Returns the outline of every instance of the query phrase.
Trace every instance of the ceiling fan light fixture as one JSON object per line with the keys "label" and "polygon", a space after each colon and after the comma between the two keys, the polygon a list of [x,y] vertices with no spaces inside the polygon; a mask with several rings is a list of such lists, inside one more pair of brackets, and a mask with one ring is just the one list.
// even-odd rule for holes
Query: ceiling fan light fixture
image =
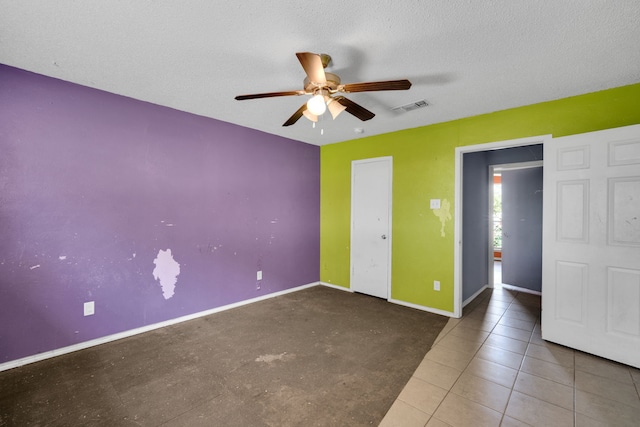
{"label": "ceiling fan light fixture", "polygon": [[317,115],[312,114],[308,109],[304,111],[303,112],[302,114],[309,120],[313,122],[317,122],[318,120],[318,119]]}
{"label": "ceiling fan light fixture", "polygon": [[308,100],[307,105],[307,110],[312,114],[316,116],[323,115],[327,108],[324,98],[321,94],[317,94]]}
{"label": "ceiling fan light fixture", "polygon": [[346,106],[343,105],[339,103],[339,102],[332,98],[327,96],[327,107],[331,114],[333,119],[335,120],[338,115],[343,111],[346,110]]}

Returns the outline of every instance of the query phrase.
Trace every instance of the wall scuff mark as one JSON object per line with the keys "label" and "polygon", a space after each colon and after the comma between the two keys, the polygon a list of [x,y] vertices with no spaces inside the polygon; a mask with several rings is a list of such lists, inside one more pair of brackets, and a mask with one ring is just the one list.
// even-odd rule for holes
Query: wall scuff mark
{"label": "wall scuff mark", "polygon": [[167,299],[171,298],[174,294],[177,277],[180,273],[180,264],[175,261],[171,253],[171,249],[167,249],[166,251],[160,250],[155,260],[153,261],[156,266],[153,271],[153,275],[155,280],[160,282],[164,298]]}

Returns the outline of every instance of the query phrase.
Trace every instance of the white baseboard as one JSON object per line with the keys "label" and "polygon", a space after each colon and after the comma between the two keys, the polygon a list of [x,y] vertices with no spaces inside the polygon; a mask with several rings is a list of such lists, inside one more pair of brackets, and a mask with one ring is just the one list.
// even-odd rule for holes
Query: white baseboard
{"label": "white baseboard", "polygon": [[471,296],[464,301],[463,302],[462,306],[464,307],[467,305],[483,292],[485,289],[489,288],[489,285],[484,285],[481,289],[476,292]]}
{"label": "white baseboard", "polygon": [[[419,305],[399,300],[391,299],[387,299],[388,302],[408,307],[441,315],[449,317],[454,317],[454,313],[429,307]],[[319,282],[319,284],[325,286],[336,289],[353,293],[354,291],[349,288],[344,287],[331,284],[324,282]]]}
{"label": "white baseboard", "polygon": [[535,295],[541,296],[542,293],[540,291],[536,291],[529,289],[512,285],[506,284],[499,285],[503,288],[523,293],[527,293]]}
{"label": "white baseboard", "polygon": [[324,282],[319,282],[320,285],[348,292],[353,293],[353,291],[349,288],[332,284],[331,284]]}
{"label": "white baseboard", "polygon": [[[324,282],[314,282],[308,284],[242,301],[200,312],[122,332],[72,345],[29,356],[0,364],[0,372],[73,352],[129,337],[164,327],[206,316],[231,309],[283,295],[320,285],[348,292],[354,292],[349,288],[335,285]],[[455,317],[454,313],[434,308],[428,307],[389,298],[389,302],[400,305],[449,317]]]}
{"label": "white baseboard", "polygon": [[165,321],[95,339],[26,357],[7,362],[0,364],[0,372],[65,354],[125,338],[164,327],[191,320],[201,317],[235,308],[257,302],[320,285],[320,282],[314,282],[309,284],[269,294],[227,305]]}
{"label": "white baseboard", "polygon": [[450,317],[455,317],[455,314],[452,312],[442,310],[425,306],[415,304],[399,300],[389,299],[388,301],[392,303],[412,308],[428,312],[445,316]]}

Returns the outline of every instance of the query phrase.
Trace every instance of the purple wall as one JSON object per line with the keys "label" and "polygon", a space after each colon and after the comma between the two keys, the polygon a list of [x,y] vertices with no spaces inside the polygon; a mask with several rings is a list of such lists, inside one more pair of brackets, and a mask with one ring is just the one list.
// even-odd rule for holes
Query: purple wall
{"label": "purple wall", "polygon": [[[0,363],[317,281],[319,273],[319,147],[142,102],[0,65]],[[173,296],[163,294],[164,283],[153,277],[171,266],[153,264],[160,251],[170,250],[180,269]],[[96,315],[83,317],[83,302],[95,301]],[[261,288],[257,290],[256,271],[263,270]]]}

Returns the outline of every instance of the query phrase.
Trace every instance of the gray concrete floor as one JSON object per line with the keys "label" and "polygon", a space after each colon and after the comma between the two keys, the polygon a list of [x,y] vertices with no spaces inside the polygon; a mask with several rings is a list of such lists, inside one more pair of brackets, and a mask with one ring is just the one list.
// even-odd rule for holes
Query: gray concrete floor
{"label": "gray concrete floor", "polygon": [[278,426],[297,425],[314,426],[377,425],[411,376],[446,323],[448,318],[396,305],[376,298],[318,286],[289,294],[0,373],[0,426],[56,425],[155,426]]}

